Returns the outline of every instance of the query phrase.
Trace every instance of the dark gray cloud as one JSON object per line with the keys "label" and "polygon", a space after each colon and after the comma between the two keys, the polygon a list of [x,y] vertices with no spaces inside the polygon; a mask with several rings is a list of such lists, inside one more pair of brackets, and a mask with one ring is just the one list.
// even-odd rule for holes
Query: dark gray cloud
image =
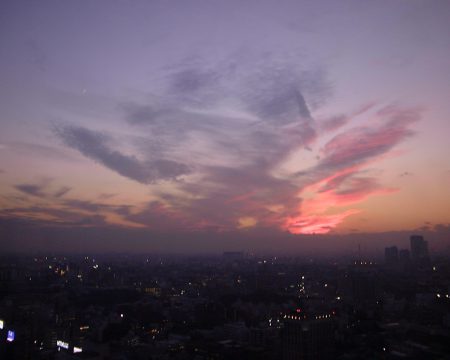
{"label": "dark gray cloud", "polygon": [[72,188],[64,186],[60,188],[60,189],[53,193],[53,196],[57,198],[59,198],[63,196],[68,193],[71,189]]}
{"label": "dark gray cloud", "polygon": [[[30,207],[4,208],[0,212],[0,218],[15,218],[17,214],[21,214],[21,218],[27,219],[34,222],[40,226],[100,226],[107,225],[104,216],[99,214],[94,214],[87,215],[69,208],[58,208],[47,206],[32,206]],[[43,220],[43,216],[50,219]]]}
{"label": "dark gray cloud", "polygon": [[199,92],[205,89],[207,89],[214,85],[220,78],[219,74],[212,72],[199,70],[199,69],[192,68],[190,69],[184,69],[181,71],[174,73],[170,85],[170,91],[181,94],[191,94],[195,92]]}
{"label": "dark gray cloud", "polygon": [[48,198],[52,197],[54,198],[58,198],[62,197],[68,193],[72,188],[66,186],[62,186],[56,190],[52,190],[51,183],[54,179],[46,178],[36,183],[18,184],[13,187],[18,190],[27,195],[31,195],[37,197],[43,198],[47,197]]}
{"label": "dark gray cloud", "polygon": [[90,201],[75,199],[67,199],[61,203],[64,207],[73,211],[79,211],[96,213],[104,211],[107,212],[113,212],[119,215],[124,216],[128,216],[132,207],[128,205],[112,205],[98,202]]}
{"label": "dark gray cloud", "polygon": [[193,106],[201,108],[210,108],[216,104],[231,102],[236,106],[255,115],[260,120],[282,123],[294,122],[298,117],[311,118],[308,102],[315,104],[320,102],[317,98],[326,98],[329,92],[322,72],[305,71],[300,70],[298,64],[273,59],[273,54],[265,54],[265,59],[257,58],[253,55],[239,62],[232,60],[225,61],[212,66],[198,61],[194,64],[182,64],[174,71],[169,71],[167,77],[169,85],[165,93],[161,94],[163,98],[171,100],[178,106]]}
{"label": "dark gray cloud", "polygon": [[279,71],[270,71],[260,75],[254,79],[250,79],[248,90],[244,92],[243,97],[248,109],[260,118],[265,120],[286,123],[294,122],[300,117],[307,118],[311,118],[311,114],[301,90],[301,80],[296,78],[294,74],[289,73],[285,74]]}
{"label": "dark gray cloud", "polygon": [[106,206],[102,204],[89,201],[74,199],[68,199],[63,202],[64,206],[74,209],[92,212],[97,212],[105,208]]}
{"label": "dark gray cloud", "polygon": [[30,184],[20,184],[14,186],[15,188],[25,194],[34,196],[39,197],[45,197],[46,195],[44,190],[45,190],[46,185]]}
{"label": "dark gray cloud", "polygon": [[[112,204],[76,199],[61,199],[58,197],[54,197],[52,202],[43,202],[39,205],[29,206],[29,201],[25,198],[22,202],[21,206],[9,207],[4,207],[0,212],[0,218],[13,218],[17,216],[32,220],[43,226],[69,226],[73,225],[84,226],[103,226],[107,224],[105,217],[106,214],[116,214],[124,218],[129,217],[132,206],[124,204]],[[45,197],[44,191],[41,191],[42,197]]]}
{"label": "dark gray cloud", "polygon": [[185,165],[171,160],[162,159],[142,161],[133,155],[126,155],[117,150],[113,149],[109,144],[111,140],[105,135],[99,132],[80,127],[68,126],[60,126],[54,129],[57,136],[63,140],[66,145],[79,151],[84,155],[100,163],[123,176],[144,184],[153,183],[162,180],[170,180],[189,172],[189,168]]}
{"label": "dark gray cloud", "polygon": [[157,104],[149,105],[141,105],[133,103],[128,103],[121,106],[126,114],[126,118],[129,123],[133,125],[153,125],[158,121],[165,120],[170,121],[170,119],[175,117],[179,117],[184,114],[178,110],[166,107],[160,107],[162,106]]}

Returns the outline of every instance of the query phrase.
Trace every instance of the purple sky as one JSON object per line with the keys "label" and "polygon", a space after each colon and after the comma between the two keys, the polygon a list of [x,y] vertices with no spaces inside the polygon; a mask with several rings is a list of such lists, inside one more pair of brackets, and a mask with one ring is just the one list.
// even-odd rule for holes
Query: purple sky
{"label": "purple sky", "polygon": [[1,1],[0,8],[0,243],[12,250],[52,249],[126,251],[216,251],[238,249],[261,251],[348,251],[358,241],[365,241],[368,249],[376,249],[394,241],[404,242],[410,232],[424,232],[436,252],[449,247],[450,201],[450,102],[450,3],[446,1],[194,1],[95,1]]}

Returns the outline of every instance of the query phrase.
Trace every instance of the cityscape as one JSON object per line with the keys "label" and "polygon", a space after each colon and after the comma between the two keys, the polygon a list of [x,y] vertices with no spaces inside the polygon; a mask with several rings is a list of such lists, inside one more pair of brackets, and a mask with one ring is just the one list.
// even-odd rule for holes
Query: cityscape
{"label": "cityscape", "polygon": [[0,0],[0,360],[450,360],[450,0]]}
{"label": "cityscape", "polygon": [[450,351],[450,263],[447,257],[430,256],[426,239],[414,234],[410,239],[410,249],[386,248],[384,256],[377,259],[304,259],[293,257],[259,256],[237,251],[214,256],[146,256],[140,255],[38,256],[14,256],[3,258],[0,270],[0,354],[2,359],[137,359],[141,360],[174,359],[446,359]]}

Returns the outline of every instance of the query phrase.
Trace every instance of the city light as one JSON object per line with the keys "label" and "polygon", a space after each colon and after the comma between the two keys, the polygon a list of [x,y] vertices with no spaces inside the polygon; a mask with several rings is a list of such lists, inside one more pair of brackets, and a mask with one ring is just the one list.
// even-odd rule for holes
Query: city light
{"label": "city light", "polygon": [[8,330],[7,335],[7,341],[9,342],[13,342],[15,339],[15,332],[11,330]]}
{"label": "city light", "polygon": [[57,347],[67,349],[69,349],[69,345],[68,343],[61,340],[57,340]]}

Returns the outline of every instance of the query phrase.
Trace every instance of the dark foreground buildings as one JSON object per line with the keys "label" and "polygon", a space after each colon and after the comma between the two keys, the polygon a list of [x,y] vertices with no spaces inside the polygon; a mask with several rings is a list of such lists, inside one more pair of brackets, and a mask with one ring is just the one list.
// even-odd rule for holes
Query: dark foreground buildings
{"label": "dark foreground buildings", "polygon": [[284,320],[284,327],[282,331],[282,360],[330,360],[334,359],[335,353],[334,345],[335,331],[335,326],[332,314],[325,314],[306,316],[300,316],[296,314],[294,315],[289,315]]}
{"label": "dark foreground buildings", "polygon": [[385,252],[386,262],[379,263],[374,259],[337,259],[319,260],[290,257],[258,257],[234,253],[216,257],[102,256],[30,256],[2,257],[0,268],[0,359],[15,360],[170,360],[224,360],[335,359],[339,360],[374,359],[431,359],[446,359],[450,353],[450,260],[444,256],[430,258],[424,238],[413,237],[411,252],[415,256],[410,260],[407,250],[390,249]]}

